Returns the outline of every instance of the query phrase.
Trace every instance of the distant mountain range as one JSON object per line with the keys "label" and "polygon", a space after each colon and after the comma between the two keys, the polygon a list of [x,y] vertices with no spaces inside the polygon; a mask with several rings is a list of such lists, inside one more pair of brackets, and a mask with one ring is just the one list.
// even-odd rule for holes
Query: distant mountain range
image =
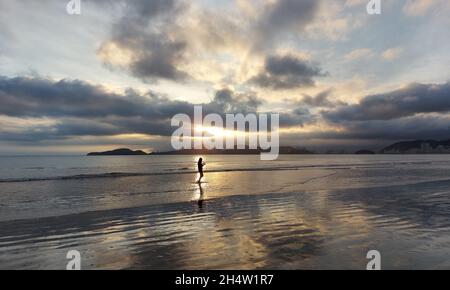
{"label": "distant mountain range", "polygon": [[416,140],[412,141],[405,141],[396,143],[389,146],[381,150],[380,153],[385,154],[445,154],[450,153],[450,140],[441,141],[431,140]]}
{"label": "distant mountain range", "polygon": [[[147,153],[141,150],[135,151],[125,148],[115,150],[102,152],[93,152],[86,154],[89,156],[119,156],[142,155],[256,155],[264,152],[268,152],[268,150],[254,149],[218,149],[210,150],[204,149],[200,150],[194,149],[188,149],[176,151],[158,152]],[[393,144],[379,151],[380,154],[450,154],[450,140],[441,141],[431,140],[416,140],[412,141],[404,141]],[[315,154],[314,152],[304,148],[298,148],[287,146],[281,146],[278,154]],[[360,150],[354,153],[357,154],[365,154],[363,155],[375,154],[375,152],[368,150]]]}
{"label": "distant mountain range", "polygon": [[[101,152],[93,152],[86,154],[89,156],[113,156],[146,155],[255,155],[259,154],[263,152],[269,152],[269,150],[255,149],[224,149],[222,150],[218,149],[210,150],[204,149],[200,150],[194,149],[189,149],[175,151],[159,152],[154,152],[147,154],[146,152],[139,150],[135,151],[125,148],[117,149],[117,150]],[[299,148],[289,147],[280,147],[279,152],[281,154],[314,154],[314,152],[308,150],[303,148]]]}
{"label": "distant mountain range", "polygon": [[[215,149],[211,150],[203,149],[200,150],[196,149],[183,149],[185,150],[162,152],[153,152],[148,155],[256,155],[264,152],[268,152],[271,150],[253,149]],[[314,152],[308,150],[303,148],[298,148],[286,146],[279,147],[279,154],[314,154]]]}

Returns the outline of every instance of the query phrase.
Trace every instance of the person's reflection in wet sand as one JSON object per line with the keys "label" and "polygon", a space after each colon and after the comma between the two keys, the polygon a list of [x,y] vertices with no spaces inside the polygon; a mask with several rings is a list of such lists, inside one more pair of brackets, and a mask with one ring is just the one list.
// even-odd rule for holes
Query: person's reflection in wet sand
{"label": "person's reflection in wet sand", "polygon": [[204,199],[204,192],[202,186],[202,184],[200,183],[198,183],[199,189],[199,195],[200,193],[199,197],[198,202],[199,209],[203,209]]}

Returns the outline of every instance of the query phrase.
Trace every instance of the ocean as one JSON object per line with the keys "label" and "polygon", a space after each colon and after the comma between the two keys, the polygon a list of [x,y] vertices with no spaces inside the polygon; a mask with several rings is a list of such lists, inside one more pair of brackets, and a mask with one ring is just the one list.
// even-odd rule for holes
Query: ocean
{"label": "ocean", "polygon": [[204,184],[196,184],[196,156],[112,156],[96,157],[74,156],[34,156],[0,157],[0,269],[66,269],[68,250],[80,251],[83,269],[366,269],[368,250],[377,250],[381,253],[383,269],[450,269],[450,155],[281,155],[277,161],[261,161],[257,155],[223,156],[205,156],[206,165]]}

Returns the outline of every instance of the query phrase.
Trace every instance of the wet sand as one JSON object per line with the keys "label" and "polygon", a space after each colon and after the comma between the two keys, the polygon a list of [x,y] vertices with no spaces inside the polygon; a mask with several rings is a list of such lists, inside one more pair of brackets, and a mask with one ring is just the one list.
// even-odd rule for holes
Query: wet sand
{"label": "wet sand", "polygon": [[[102,182],[61,180],[43,184],[36,182],[33,188],[59,187],[69,189],[61,199],[70,201],[71,191],[82,192],[96,186],[98,194],[91,197],[70,212],[70,203],[63,207],[58,199],[44,200],[40,204],[29,200],[30,207],[48,205],[49,211],[41,210],[42,217],[28,217],[25,211],[17,213],[18,219],[5,218],[12,213],[4,213],[0,226],[0,269],[65,269],[67,252],[72,249],[82,252],[82,269],[365,269],[367,262],[366,253],[374,248],[382,253],[382,269],[450,269],[450,180],[445,179],[445,173],[428,175],[428,180],[420,180],[425,175],[420,170],[412,169],[406,173],[399,172],[394,175],[387,169],[368,169],[334,168],[332,169],[261,172],[220,172],[207,174],[207,182],[201,186],[192,182],[190,175],[174,175],[171,181],[166,176],[126,177]],[[142,187],[155,185],[164,182],[165,193],[155,190],[152,194],[142,191]],[[131,183],[136,185],[134,198],[129,197]],[[33,195],[24,193],[29,185],[18,191],[30,200]],[[56,214],[52,201],[66,215]],[[122,197],[120,183],[129,194]],[[111,188],[115,188],[115,196],[111,196]],[[184,191],[176,190],[184,184]]]}

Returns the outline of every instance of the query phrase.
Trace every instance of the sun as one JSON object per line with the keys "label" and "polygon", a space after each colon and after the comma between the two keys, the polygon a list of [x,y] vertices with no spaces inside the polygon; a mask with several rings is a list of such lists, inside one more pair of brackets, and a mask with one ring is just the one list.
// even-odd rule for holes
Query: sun
{"label": "sun", "polygon": [[195,129],[195,131],[208,134],[210,136],[204,136],[203,138],[219,137],[223,137],[223,138],[227,137],[231,137],[236,135],[236,132],[234,131],[226,130],[223,128],[217,127],[197,126]]}

